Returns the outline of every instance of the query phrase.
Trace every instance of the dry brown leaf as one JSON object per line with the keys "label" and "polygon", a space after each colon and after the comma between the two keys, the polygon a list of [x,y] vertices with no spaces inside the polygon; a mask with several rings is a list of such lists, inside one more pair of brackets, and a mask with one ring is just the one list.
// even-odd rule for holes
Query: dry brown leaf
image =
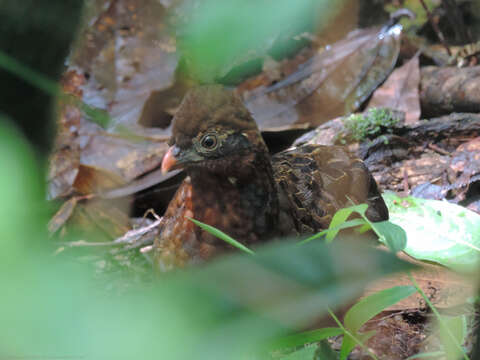
{"label": "dry brown leaf", "polygon": [[83,165],[81,164],[77,175],[73,184],[73,188],[80,194],[85,195],[98,193],[99,191],[106,190],[118,187],[124,185],[124,181],[117,175],[113,173],[91,166]]}
{"label": "dry brown leaf", "polygon": [[405,112],[406,116],[405,121],[408,125],[417,122],[420,118],[420,107],[419,92],[420,76],[419,59],[418,54],[402,66],[394,70],[382,86],[375,91],[369,103],[368,108],[372,108],[376,107],[383,108],[388,108]]}
{"label": "dry brown leaf", "polygon": [[110,201],[95,199],[82,203],[78,202],[75,210],[68,221],[68,229],[73,228],[78,231],[80,229],[89,234],[95,234],[95,236],[89,236],[86,240],[93,239],[90,241],[99,241],[99,236],[104,236],[109,240],[115,239],[123,235],[132,228],[130,222],[127,209],[129,205],[127,201],[114,202]]}
{"label": "dry brown leaf", "polygon": [[[102,11],[98,11],[94,18],[87,19],[84,30],[80,33],[79,40],[72,52],[71,65],[88,78],[83,86],[83,100],[89,105],[107,110],[113,119],[111,126],[125,127],[138,134],[147,134],[147,130],[137,125],[144,105],[152,91],[165,90],[174,83],[178,58],[174,38],[167,30],[166,21],[166,8],[156,0],[116,0],[105,4]],[[168,136],[170,130],[149,129],[148,135]]]}
{"label": "dry brown leaf", "polygon": [[350,113],[359,107],[363,102],[386,77],[393,68],[399,52],[401,27],[395,26],[390,28],[357,30],[351,33],[344,39],[328,47],[299,66],[297,70],[286,78],[267,88],[260,88],[244,94],[247,106],[252,113],[262,129],[270,129],[307,123],[311,126],[315,126],[335,117]]}

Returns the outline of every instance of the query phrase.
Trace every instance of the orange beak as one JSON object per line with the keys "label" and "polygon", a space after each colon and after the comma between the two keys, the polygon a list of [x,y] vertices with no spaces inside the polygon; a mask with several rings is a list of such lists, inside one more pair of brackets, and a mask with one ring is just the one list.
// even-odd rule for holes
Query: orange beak
{"label": "orange beak", "polygon": [[174,169],[177,164],[177,160],[174,155],[174,146],[173,146],[169,148],[167,152],[164,156],[162,161],[161,168],[162,174],[165,174]]}

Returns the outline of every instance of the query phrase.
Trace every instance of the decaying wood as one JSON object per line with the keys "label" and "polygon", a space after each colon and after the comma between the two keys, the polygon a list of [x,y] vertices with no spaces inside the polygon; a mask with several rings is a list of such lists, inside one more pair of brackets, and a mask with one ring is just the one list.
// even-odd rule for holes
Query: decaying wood
{"label": "decaying wood", "polygon": [[439,67],[430,66],[421,68],[421,85],[420,98],[423,117],[429,117],[447,114],[454,112],[480,112],[480,66],[463,68],[451,67]]}
{"label": "decaying wood", "polygon": [[403,173],[407,174],[408,184],[414,195],[422,197],[440,199],[447,198],[459,200],[464,200],[461,194],[466,192],[471,184],[478,180],[477,177],[480,173],[480,164],[472,162],[468,169],[468,175],[463,175],[463,171],[455,170],[455,163],[460,162],[462,157],[469,157],[463,154],[469,151],[461,145],[478,137],[480,133],[480,114],[451,114],[451,115],[425,121],[413,126],[394,129],[395,135],[390,135],[388,144],[380,137],[370,143],[366,142],[360,145],[357,151],[363,158],[382,188],[397,191],[403,191]]}

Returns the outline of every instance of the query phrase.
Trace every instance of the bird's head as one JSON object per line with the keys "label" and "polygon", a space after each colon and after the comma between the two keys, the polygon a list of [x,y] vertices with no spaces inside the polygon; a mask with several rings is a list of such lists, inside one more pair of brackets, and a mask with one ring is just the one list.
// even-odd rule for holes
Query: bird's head
{"label": "bird's head", "polygon": [[170,147],[164,157],[162,163],[162,172],[167,172],[174,169],[184,168],[188,171],[192,169],[202,169],[218,173],[229,172],[243,164],[253,161],[256,152],[266,152],[266,148],[254,119],[238,97],[232,92],[225,89],[219,85],[207,85],[190,90],[184,98],[173,120],[172,136],[169,142]]}

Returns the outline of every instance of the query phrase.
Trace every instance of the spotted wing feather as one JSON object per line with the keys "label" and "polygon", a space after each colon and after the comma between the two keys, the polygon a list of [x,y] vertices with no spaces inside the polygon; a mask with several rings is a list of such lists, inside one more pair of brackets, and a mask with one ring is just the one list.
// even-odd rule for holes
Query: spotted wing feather
{"label": "spotted wing feather", "polygon": [[367,217],[373,221],[388,220],[388,211],[384,202],[380,195],[376,182],[362,161],[352,155],[341,146],[322,146],[306,145],[284,151],[272,157],[273,173],[279,189],[281,212],[287,212],[294,220],[296,229],[300,233],[317,231],[327,228],[333,215],[339,209],[354,204],[368,203]]}

